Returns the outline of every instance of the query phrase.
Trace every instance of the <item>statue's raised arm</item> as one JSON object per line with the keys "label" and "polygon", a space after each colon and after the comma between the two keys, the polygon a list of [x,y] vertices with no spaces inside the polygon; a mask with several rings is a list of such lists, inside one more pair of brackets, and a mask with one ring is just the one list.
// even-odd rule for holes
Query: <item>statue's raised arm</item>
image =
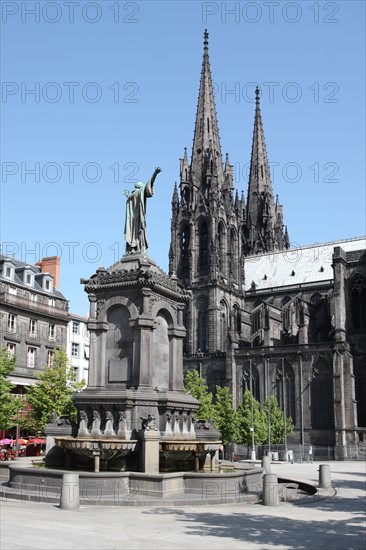
{"label": "statue's raised arm", "polygon": [[148,249],[146,230],[146,199],[154,195],[154,183],[157,176],[161,171],[160,167],[155,168],[153,175],[146,184],[139,182],[135,184],[135,188],[129,195],[125,190],[124,193],[127,197],[126,209],[125,228],[124,232],[126,243],[126,253],[143,252]]}
{"label": "statue's raised arm", "polygon": [[160,167],[156,167],[152,176],[149,180],[145,186],[145,198],[153,196],[154,192],[154,183],[157,176],[161,171],[161,169]]}

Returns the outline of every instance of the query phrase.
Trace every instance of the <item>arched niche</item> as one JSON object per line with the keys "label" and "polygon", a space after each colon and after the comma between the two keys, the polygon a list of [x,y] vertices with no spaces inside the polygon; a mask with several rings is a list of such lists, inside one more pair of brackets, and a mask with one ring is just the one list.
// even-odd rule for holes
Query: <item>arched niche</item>
{"label": "arched niche", "polygon": [[129,299],[125,297],[121,296],[115,296],[115,297],[108,299],[100,308],[98,315],[98,321],[108,321],[107,316],[108,311],[115,306],[122,306],[128,309],[130,318],[131,320],[135,320],[139,314],[138,310],[134,303]]}
{"label": "arched niche", "polygon": [[128,308],[122,305],[118,304],[109,308],[106,312],[106,320],[108,324],[108,330],[106,334],[106,351],[107,381],[110,383],[123,383],[128,384],[131,378],[133,359],[133,352],[134,334],[133,330],[130,326],[130,312]]}

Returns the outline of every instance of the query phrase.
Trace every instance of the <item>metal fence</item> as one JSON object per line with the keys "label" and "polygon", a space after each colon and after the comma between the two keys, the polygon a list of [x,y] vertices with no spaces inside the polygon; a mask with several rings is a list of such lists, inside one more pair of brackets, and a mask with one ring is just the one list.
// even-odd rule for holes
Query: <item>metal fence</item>
{"label": "metal fence", "polygon": [[[291,444],[293,445],[287,445],[287,448],[282,444],[273,445],[272,443],[269,450],[269,445],[257,446],[257,457],[260,459],[271,451],[272,455],[272,460],[290,460],[296,462],[311,462],[314,460],[334,460],[334,447],[330,446],[299,445]],[[286,450],[288,452],[286,457]]]}
{"label": "metal fence", "polygon": [[345,456],[347,460],[359,460],[366,461],[366,445],[346,445],[345,447],[344,445]]}
{"label": "metal fence", "polygon": [[[260,460],[271,451],[272,460],[277,461],[288,460],[296,462],[307,462],[328,460],[335,460],[335,446],[330,446],[308,445],[288,444],[286,450],[284,444],[271,444],[270,449],[268,445],[256,446],[256,458]],[[226,457],[228,460],[251,459],[251,448],[245,445],[235,445],[231,444],[226,447]],[[347,445],[343,447],[343,455],[345,460],[362,460],[366,461],[366,444],[360,445]]]}

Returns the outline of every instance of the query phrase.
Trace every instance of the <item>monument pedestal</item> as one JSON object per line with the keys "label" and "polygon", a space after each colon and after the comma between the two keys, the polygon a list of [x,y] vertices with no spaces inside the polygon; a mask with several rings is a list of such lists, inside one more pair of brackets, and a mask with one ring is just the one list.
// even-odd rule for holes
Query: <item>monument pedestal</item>
{"label": "monument pedestal", "polygon": [[[159,444],[172,438],[178,442],[196,439],[195,428],[195,414],[200,404],[195,398],[184,392],[183,375],[183,340],[186,333],[183,323],[183,311],[192,294],[179,286],[175,278],[171,278],[159,268],[153,260],[143,253],[129,253],[108,269],[100,267],[92,277],[82,281],[88,294],[90,305],[88,328],[91,339],[88,387],[73,398],[79,413],[79,432],[76,440],[82,439],[87,441],[73,444],[69,441],[58,439],[58,446],[70,448],[81,463],[83,453],[89,460],[91,448],[101,453],[101,469],[119,468],[120,450],[113,456],[104,452],[105,441],[109,440],[117,445],[127,444],[129,440],[140,442],[126,456],[124,467],[126,471],[140,471],[151,474],[159,473]],[[181,449],[175,451],[178,466]]]}

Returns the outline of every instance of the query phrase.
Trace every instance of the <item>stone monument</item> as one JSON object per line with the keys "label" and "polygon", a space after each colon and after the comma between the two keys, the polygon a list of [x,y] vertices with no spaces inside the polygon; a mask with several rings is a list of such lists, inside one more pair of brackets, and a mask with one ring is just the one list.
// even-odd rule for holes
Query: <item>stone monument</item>
{"label": "stone monument", "polygon": [[[176,471],[184,453],[187,469],[199,469],[208,454],[212,458],[216,447],[201,443],[197,440],[194,427],[195,414],[199,405],[197,400],[183,391],[183,339],[186,333],[183,323],[183,311],[192,294],[179,287],[175,279],[165,274],[147,254],[146,213],[146,199],[154,195],[154,182],[161,169],[156,168],[151,178],[145,185],[139,181],[132,193],[127,193],[125,230],[126,252],[122,259],[108,269],[101,267],[89,279],[82,279],[90,304],[88,327],[90,335],[89,387],[75,396],[74,401],[79,413],[79,431],[76,438],[56,438],[56,444],[74,454],[93,459],[95,472],[100,469],[138,470],[148,473],[158,473],[162,468],[166,471]],[[213,430],[211,438],[219,445],[217,432]]]}

